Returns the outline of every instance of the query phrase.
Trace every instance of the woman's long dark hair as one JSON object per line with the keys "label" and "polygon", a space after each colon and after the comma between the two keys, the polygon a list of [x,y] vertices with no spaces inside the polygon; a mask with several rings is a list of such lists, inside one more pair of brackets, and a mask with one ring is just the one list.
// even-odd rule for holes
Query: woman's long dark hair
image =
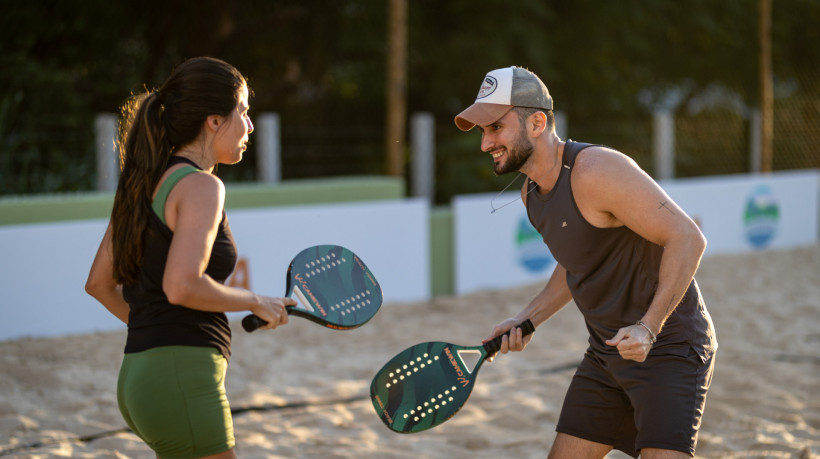
{"label": "woman's long dark hair", "polygon": [[208,116],[213,115],[228,116],[238,104],[239,92],[246,83],[245,78],[230,64],[214,58],[201,57],[188,60],[177,66],[160,89],[133,96],[123,104],[119,140],[121,171],[112,212],[114,279],[121,284],[135,283],[142,262],[144,237],[150,216],[153,193],[167,167],[168,161],[175,150],[196,140]]}

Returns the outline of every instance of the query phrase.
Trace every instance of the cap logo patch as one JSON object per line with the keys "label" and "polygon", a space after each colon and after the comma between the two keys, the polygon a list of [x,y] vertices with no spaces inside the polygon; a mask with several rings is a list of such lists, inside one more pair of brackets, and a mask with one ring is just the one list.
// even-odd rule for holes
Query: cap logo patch
{"label": "cap logo patch", "polygon": [[490,95],[495,91],[498,86],[498,82],[494,77],[490,76],[486,76],[482,84],[478,93],[477,98],[478,99],[484,98]]}

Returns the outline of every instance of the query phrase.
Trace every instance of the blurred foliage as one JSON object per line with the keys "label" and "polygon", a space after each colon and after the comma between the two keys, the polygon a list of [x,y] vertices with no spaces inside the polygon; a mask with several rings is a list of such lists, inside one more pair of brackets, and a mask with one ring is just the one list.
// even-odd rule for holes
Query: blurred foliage
{"label": "blurred foliage", "polygon": [[[0,3],[0,194],[91,190],[95,187],[94,115],[115,111],[130,93],[160,85],[174,65],[189,57],[208,55],[226,59],[248,76],[253,92],[252,115],[276,111],[281,118],[283,179],[385,173],[384,137],[387,0],[235,0],[113,2],[98,0],[32,0]],[[541,76],[555,99],[556,107],[567,115],[570,139],[607,144],[627,153],[651,172],[652,112],[663,107],[676,113],[679,176],[748,171],[748,111],[758,105],[758,1],[668,0],[614,2],[602,0],[518,0],[514,2],[408,0],[408,112],[429,111],[436,119],[436,201],[447,203],[453,194],[499,190],[513,177],[494,177],[474,131],[465,135],[455,128],[452,117],[473,101],[482,76],[491,69],[512,65],[527,67]],[[820,66],[820,3],[815,0],[784,0],[773,3],[772,38],[777,110],[788,102],[792,115],[775,120],[775,168],[820,167],[816,152],[820,99],[816,81]],[[253,144],[241,164],[218,170],[225,180],[253,180],[256,173]],[[794,162],[777,155],[792,151],[802,152]],[[715,169],[716,156],[727,162]]]}

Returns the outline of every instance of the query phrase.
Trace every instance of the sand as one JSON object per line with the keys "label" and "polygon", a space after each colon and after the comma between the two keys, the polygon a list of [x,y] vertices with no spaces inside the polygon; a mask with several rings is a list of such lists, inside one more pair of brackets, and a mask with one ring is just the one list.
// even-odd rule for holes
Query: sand
{"label": "sand", "polygon": [[[586,331],[580,315],[572,303],[539,329],[525,352],[502,356],[481,368],[472,396],[462,411],[442,426],[417,434],[405,435],[390,432],[377,417],[367,394],[372,375],[391,357],[411,344],[431,340],[478,345],[497,322],[516,313],[542,286],[532,285],[503,291],[487,291],[459,297],[444,297],[418,303],[386,304],[371,322],[353,331],[331,331],[299,318],[291,318],[290,324],[274,331],[247,334],[234,322],[234,354],[228,371],[227,390],[233,409],[258,408],[243,411],[234,417],[238,456],[245,458],[404,458],[545,457],[554,437],[554,429],[567,385],[586,346]],[[720,346],[713,384],[707,403],[697,453],[701,458],[820,458],[820,245],[805,248],[737,255],[716,255],[705,258],[697,276],[716,326]],[[24,339],[0,342],[0,451],[4,457],[147,458],[155,456],[135,435],[121,430],[125,425],[116,407],[115,386],[126,332],[120,331],[47,339]],[[76,441],[77,437],[99,435],[89,442]],[[615,451],[608,458],[627,457]],[[40,447],[19,448],[40,442]]]}

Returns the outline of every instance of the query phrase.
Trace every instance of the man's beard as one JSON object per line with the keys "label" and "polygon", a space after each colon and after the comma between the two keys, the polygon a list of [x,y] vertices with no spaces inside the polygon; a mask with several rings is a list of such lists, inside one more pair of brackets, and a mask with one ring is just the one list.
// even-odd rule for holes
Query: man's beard
{"label": "man's beard", "polygon": [[513,144],[507,149],[506,156],[506,161],[502,164],[494,164],[494,171],[496,175],[503,175],[512,172],[519,171],[530,157],[534,150],[534,146],[531,141],[527,138],[524,129],[521,129]]}

